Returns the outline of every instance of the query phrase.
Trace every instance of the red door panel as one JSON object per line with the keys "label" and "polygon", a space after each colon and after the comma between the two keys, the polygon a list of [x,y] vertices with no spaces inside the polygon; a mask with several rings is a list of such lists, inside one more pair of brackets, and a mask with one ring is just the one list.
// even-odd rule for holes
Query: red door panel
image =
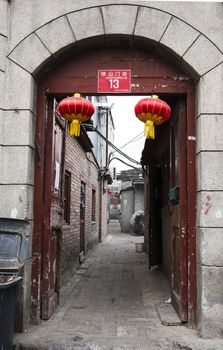
{"label": "red door panel", "polygon": [[48,319],[55,310],[59,299],[59,271],[62,219],[63,208],[62,207],[62,196],[64,164],[65,129],[65,125],[56,112],[56,102],[52,98],[49,102],[46,130],[46,140],[45,157],[46,161],[44,179],[45,179],[44,204],[43,243],[43,250],[42,257],[43,263],[42,267],[41,300],[41,315],[42,319]]}
{"label": "red door panel", "polygon": [[187,158],[186,149],[186,105],[183,99],[179,100],[173,113],[172,123],[170,135],[170,143],[171,175],[170,204],[172,252],[171,260],[172,268],[172,302],[180,318],[183,322],[187,322],[188,308],[188,298],[187,294],[188,286],[187,263],[187,193],[187,169],[186,162]]}

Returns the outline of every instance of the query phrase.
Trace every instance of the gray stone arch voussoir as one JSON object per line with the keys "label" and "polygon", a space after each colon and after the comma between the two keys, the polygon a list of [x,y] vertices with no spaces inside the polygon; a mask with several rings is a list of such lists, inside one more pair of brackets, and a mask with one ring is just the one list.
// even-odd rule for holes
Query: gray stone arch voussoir
{"label": "gray stone arch voussoir", "polygon": [[45,24],[28,35],[9,53],[8,58],[22,68],[34,76],[39,72],[46,62],[52,61],[63,51],[72,46],[81,47],[86,40],[89,42],[100,42],[109,43],[111,36],[125,36],[137,42],[144,42],[147,40],[154,43],[160,52],[167,56],[175,57],[175,62],[184,70],[188,70],[197,78],[204,75],[218,65],[222,60],[222,54],[214,44],[204,35],[187,23],[169,13],[162,10],[144,6],[132,5],[127,4],[125,5],[114,5],[98,6],[84,9],[65,14]]}

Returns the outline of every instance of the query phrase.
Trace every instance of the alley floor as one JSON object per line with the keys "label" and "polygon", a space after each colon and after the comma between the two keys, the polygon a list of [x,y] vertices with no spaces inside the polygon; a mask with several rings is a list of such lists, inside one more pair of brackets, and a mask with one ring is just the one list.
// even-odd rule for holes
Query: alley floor
{"label": "alley floor", "polygon": [[138,237],[128,234],[120,233],[120,226],[118,221],[109,223],[109,233],[104,242],[99,244],[88,256],[84,262],[61,291],[60,305],[51,319],[47,321],[42,321],[40,325],[31,327],[22,334],[16,334],[14,340],[16,344],[21,344],[21,349],[32,350],[38,349],[43,350],[70,350],[74,349],[79,350],[156,350],[160,349],[171,350],[185,349],[190,350],[199,349],[218,350],[223,349],[223,340],[205,340],[198,337],[197,332],[183,325],[164,325],[158,311],[159,307],[165,309],[173,306],[165,303],[170,297],[169,285],[162,272],[159,268],[149,271],[148,266],[148,256],[142,252],[136,252],[136,243],[143,242],[143,237]]}

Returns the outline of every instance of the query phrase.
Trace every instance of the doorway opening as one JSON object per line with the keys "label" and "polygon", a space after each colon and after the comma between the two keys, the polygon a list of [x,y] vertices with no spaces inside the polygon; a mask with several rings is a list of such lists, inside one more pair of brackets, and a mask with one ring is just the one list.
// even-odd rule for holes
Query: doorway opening
{"label": "doorway opening", "polygon": [[[64,159],[65,142],[70,145],[72,155],[79,163],[82,150],[87,154],[83,157],[86,167],[80,165],[81,170],[75,175],[79,182],[78,188],[73,186],[78,196],[77,204],[73,209],[76,218],[70,234],[77,232],[81,238],[80,247],[84,253],[88,243],[93,245],[93,234],[87,240],[87,229],[90,233],[96,232],[98,227],[99,241],[104,233],[100,232],[102,220],[107,221],[107,216],[102,216],[102,209],[105,204],[106,187],[104,181],[97,188],[96,163],[91,154],[92,145],[85,132],[82,138],[75,142],[65,135],[64,126],[55,113],[57,102],[64,97],[70,96],[76,91],[85,96],[101,96],[97,91],[97,72],[99,68],[127,67],[132,70],[132,96],[147,96],[155,93],[172,107],[173,117],[169,123],[156,128],[156,140],[145,142],[142,157],[145,179],[145,245],[151,266],[162,264],[172,286],[172,300],[180,317],[183,322],[190,322],[194,317],[196,309],[196,286],[195,211],[195,185],[194,102],[194,88],[191,79],[171,64],[149,52],[141,49],[113,47],[108,50],[98,49],[89,51],[87,56],[74,54],[68,57],[39,81],[37,99],[37,117],[36,134],[37,154],[35,168],[35,207],[33,249],[33,255],[32,318],[49,318],[55,308],[59,298],[60,283],[59,278],[63,237],[63,222],[61,213],[64,203],[63,198],[64,186],[62,173],[71,174],[70,185],[72,189],[72,168]],[[93,220],[95,213],[92,206],[87,209],[87,198],[96,198],[96,193],[102,200],[95,203],[95,209],[99,214],[99,220]],[[52,195],[52,184],[59,186],[62,197]],[[90,223],[85,222],[80,236],[80,220],[86,221],[90,216]],[[60,142],[55,142],[58,133],[55,123],[59,124]],[[103,169],[103,175],[104,180],[107,176]],[[66,259],[73,255],[66,253]],[[48,192],[48,202],[44,197]],[[93,175],[94,181],[89,180]],[[60,153],[59,159],[56,151]],[[61,149],[58,145],[64,145]]]}
{"label": "doorway opening", "polygon": [[[170,121],[165,124],[156,127],[156,139],[144,139],[144,145],[141,160],[142,165],[145,191],[145,203],[143,206],[145,219],[145,250],[149,257],[149,265],[150,269],[161,265],[172,289],[171,300],[182,322],[188,322],[188,238],[187,209],[188,198],[187,187],[187,119],[186,96],[173,95],[167,95],[163,94],[160,98],[164,100],[170,105],[172,112]],[[131,184],[129,190],[124,200],[121,201],[121,211],[120,215],[121,227],[124,227],[121,222],[126,221],[126,216],[130,213],[129,219],[134,210],[134,199],[135,193],[130,191]],[[135,96],[138,100],[144,96]],[[121,192],[123,197],[123,195],[126,190]]]}

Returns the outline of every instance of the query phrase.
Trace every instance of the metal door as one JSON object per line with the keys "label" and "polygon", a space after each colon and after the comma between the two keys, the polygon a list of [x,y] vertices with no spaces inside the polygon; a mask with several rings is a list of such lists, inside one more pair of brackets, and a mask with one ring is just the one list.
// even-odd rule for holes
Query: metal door
{"label": "metal door", "polygon": [[61,237],[63,210],[63,204],[62,200],[63,196],[62,190],[63,186],[65,134],[65,124],[57,114],[56,111],[56,100],[50,100],[48,106],[46,130],[45,165],[44,183],[45,187],[44,196],[44,208],[43,231],[42,271],[41,296],[41,313],[42,319],[48,319],[54,311],[59,301],[59,271],[60,255]]}
{"label": "metal door", "polygon": [[170,133],[170,184],[171,186],[169,194],[170,208],[171,235],[172,247],[171,255],[172,285],[172,302],[180,318],[183,322],[187,322],[188,306],[187,286],[188,282],[187,267],[187,176],[186,131],[186,104],[184,99],[178,101],[172,115],[172,119]]}

